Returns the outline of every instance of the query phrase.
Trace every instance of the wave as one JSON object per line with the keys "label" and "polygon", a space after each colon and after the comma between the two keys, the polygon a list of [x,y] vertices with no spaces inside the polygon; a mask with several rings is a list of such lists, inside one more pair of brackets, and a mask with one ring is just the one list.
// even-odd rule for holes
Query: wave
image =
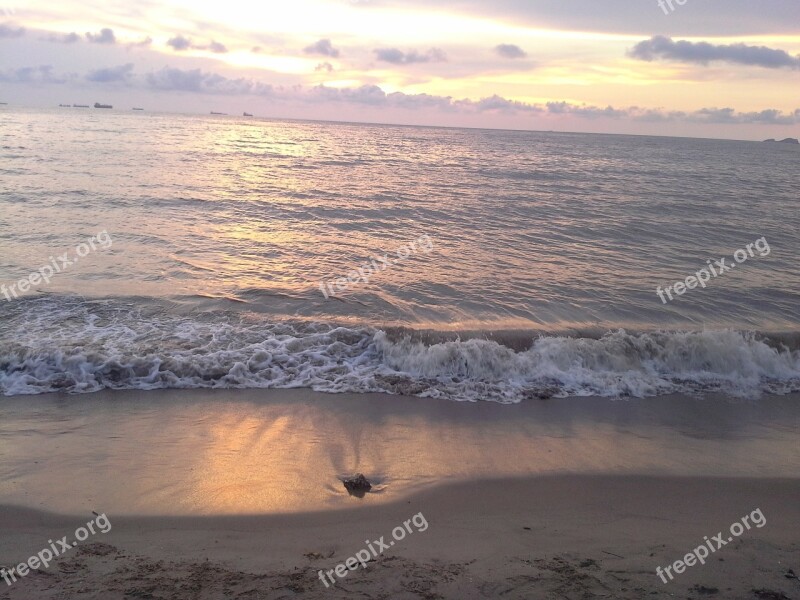
{"label": "wave", "polygon": [[575,396],[643,397],[663,394],[720,392],[738,396],[757,396],[763,393],[783,394],[800,391],[800,353],[797,334],[777,336],[731,330],[675,332],[671,331],[631,332],[619,330],[602,333],[562,335],[542,334],[472,332],[462,336],[452,333],[346,326],[326,323],[278,321],[260,314],[214,310],[181,312],[158,302],[44,297],[8,304],[0,329],[0,392],[5,395],[57,392],[80,393],[108,389],[212,388],[310,388],[326,392],[386,392],[456,400],[513,403],[540,398]]}

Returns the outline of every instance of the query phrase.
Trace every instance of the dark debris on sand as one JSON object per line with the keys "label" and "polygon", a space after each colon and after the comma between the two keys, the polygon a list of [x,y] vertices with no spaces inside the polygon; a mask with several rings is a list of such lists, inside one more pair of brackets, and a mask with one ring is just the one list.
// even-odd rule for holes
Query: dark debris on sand
{"label": "dark debris on sand", "polygon": [[363,474],[360,473],[352,477],[346,478],[343,481],[344,486],[349,493],[349,494],[361,497],[371,490],[372,486]]}

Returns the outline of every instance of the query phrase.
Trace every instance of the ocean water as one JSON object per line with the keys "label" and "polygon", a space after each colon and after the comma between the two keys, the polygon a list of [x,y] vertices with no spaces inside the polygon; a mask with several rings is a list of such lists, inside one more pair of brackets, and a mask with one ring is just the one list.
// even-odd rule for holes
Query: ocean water
{"label": "ocean water", "polygon": [[[308,387],[328,392],[373,391],[512,403],[543,397],[575,395],[632,396],[719,391],[743,396],[800,391],[800,211],[800,148],[786,145],[694,139],[363,125],[68,109],[47,110],[0,107],[0,354],[0,393],[11,395],[56,391],[89,392],[105,388]],[[668,300],[662,291],[722,258],[736,266]],[[750,252],[740,264],[733,257],[750,243]]]}

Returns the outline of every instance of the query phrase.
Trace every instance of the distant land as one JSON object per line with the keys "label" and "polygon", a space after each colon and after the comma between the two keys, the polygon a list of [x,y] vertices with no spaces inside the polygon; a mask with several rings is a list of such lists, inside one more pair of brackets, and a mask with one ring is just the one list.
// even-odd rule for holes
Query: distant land
{"label": "distant land", "polygon": [[796,144],[800,144],[800,140],[799,140],[795,138],[786,138],[782,140],[778,140],[770,138],[770,139],[765,140],[765,143],[777,143]]}

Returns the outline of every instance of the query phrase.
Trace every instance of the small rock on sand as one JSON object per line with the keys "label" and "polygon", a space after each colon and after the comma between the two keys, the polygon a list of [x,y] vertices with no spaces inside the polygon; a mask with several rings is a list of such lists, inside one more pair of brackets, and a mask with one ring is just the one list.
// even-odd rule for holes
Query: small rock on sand
{"label": "small rock on sand", "polygon": [[362,495],[369,491],[372,486],[368,480],[366,479],[364,475],[360,473],[352,477],[344,479],[343,482],[344,486],[350,494]]}

